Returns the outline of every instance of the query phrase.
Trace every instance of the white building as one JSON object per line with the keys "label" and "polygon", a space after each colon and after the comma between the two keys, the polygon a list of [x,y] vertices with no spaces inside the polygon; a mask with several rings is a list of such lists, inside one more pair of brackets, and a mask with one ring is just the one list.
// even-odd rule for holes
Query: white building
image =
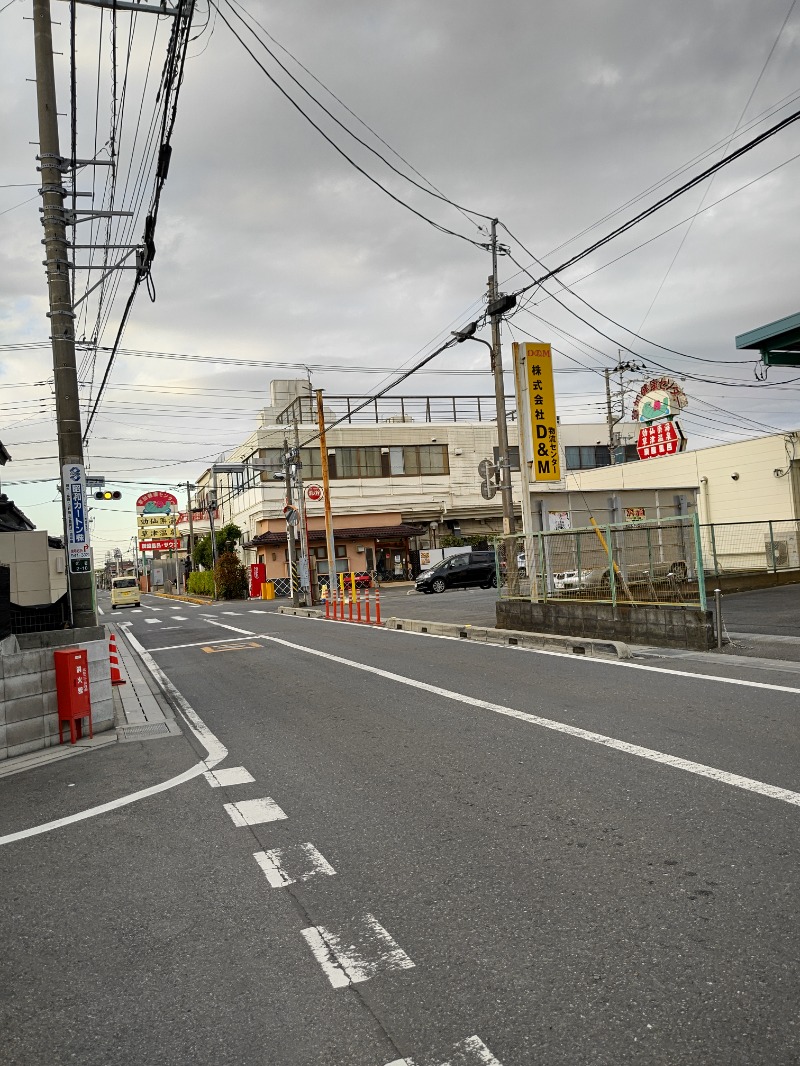
{"label": "white building", "polygon": [[[443,538],[487,539],[503,531],[500,493],[490,500],[483,499],[478,464],[497,455],[494,396],[384,397],[356,413],[359,398],[325,396],[327,443],[338,570],[373,571],[399,576],[415,568],[414,551],[441,545]],[[228,463],[246,463],[245,473],[217,475],[218,524],[233,522],[242,529],[245,561],[266,563],[268,579],[287,577],[287,550],[283,469],[284,441],[294,445],[296,424],[305,486],[321,484],[322,475],[315,401],[311,396],[308,382],[300,379],[270,383],[271,406],[263,410],[258,428],[225,458]],[[561,425],[562,462],[565,469],[593,467],[609,461],[606,424]],[[306,498],[310,552],[317,560],[319,573],[326,573],[323,502]],[[510,398],[509,438],[515,466],[517,435]],[[208,470],[200,480],[199,503],[206,499],[213,480]],[[512,477],[518,515],[521,486],[518,462]],[[621,427],[626,436],[633,436],[633,427]],[[185,535],[189,526],[181,521],[180,532]],[[257,470],[254,460],[268,468]]]}

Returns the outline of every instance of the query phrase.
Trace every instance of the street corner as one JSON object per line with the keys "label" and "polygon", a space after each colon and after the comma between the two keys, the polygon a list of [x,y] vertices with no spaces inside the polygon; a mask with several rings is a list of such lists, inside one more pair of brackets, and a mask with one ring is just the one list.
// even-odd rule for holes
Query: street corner
{"label": "street corner", "polygon": [[[82,754],[71,757],[43,759],[11,773],[11,765],[0,767],[0,846],[51,832],[62,832],[75,822],[85,820],[81,815],[94,819],[120,808],[132,808],[139,802],[177,785],[175,779],[189,779],[194,768],[198,777],[203,768],[199,755],[183,736],[169,736],[169,743],[134,742],[114,743],[117,734],[111,730],[102,746],[82,749]],[[46,749],[36,754],[41,757],[54,749]]]}

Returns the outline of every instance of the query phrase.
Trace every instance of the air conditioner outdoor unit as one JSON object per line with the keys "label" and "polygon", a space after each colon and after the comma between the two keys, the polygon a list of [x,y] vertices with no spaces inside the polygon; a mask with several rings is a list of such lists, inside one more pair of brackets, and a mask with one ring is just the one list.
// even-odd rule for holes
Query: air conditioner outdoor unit
{"label": "air conditioner outdoor unit", "polygon": [[799,536],[797,532],[790,532],[771,537],[767,534],[765,538],[765,548],[767,568],[771,570],[778,569],[800,569],[800,549],[798,545]]}

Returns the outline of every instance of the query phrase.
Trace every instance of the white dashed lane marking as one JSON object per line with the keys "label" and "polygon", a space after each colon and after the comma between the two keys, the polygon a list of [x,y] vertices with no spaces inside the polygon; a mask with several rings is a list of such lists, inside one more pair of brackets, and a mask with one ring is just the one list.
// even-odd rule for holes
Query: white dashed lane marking
{"label": "white dashed lane marking", "polygon": [[155,618],[147,618],[146,617],[145,622],[149,624],[160,624],[162,620]]}
{"label": "white dashed lane marking", "polygon": [[236,827],[266,823],[287,818],[285,812],[269,797],[262,798],[225,804],[224,808]]}
{"label": "white dashed lane marking", "polygon": [[177,615],[173,615],[173,619],[177,621],[181,621],[188,620],[188,616]]}
{"label": "white dashed lane marking", "polygon": [[[503,1066],[478,1036],[473,1035],[453,1046],[447,1057],[447,1061],[439,1062],[434,1066]],[[386,1066],[417,1066],[417,1060],[408,1058],[398,1059],[386,1064]]]}
{"label": "white dashed lane marking", "polygon": [[255,782],[253,776],[243,767],[233,767],[205,773],[204,776],[210,787],[224,787]]}
{"label": "white dashed lane marking", "polygon": [[333,876],[337,872],[311,843],[302,843],[268,851],[254,852],[254,858],[261,868],[270,886],[274,888],[280,888],[298,882],[304,882],[318,875]]}
{"label": "white dashed lane marking", "polygon": [[346,944],[344,938],[321,926],[313,926],[302,930],[302,934],[333,988],[341,988],[368,980],[380,973],[414,968],[415,964],[371,914],[365,914],[357,924],[355,935],[347,935],[350,942]]}

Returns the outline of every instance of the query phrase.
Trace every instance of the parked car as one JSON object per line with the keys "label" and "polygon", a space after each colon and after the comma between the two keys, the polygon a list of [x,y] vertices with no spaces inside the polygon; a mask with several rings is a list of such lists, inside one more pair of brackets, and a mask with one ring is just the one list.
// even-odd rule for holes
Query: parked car
{"label": "parked car", "polygon": [[[628,587],[646,585],[652,582],[668,584],[672,582],[679,584],[685,583],[688,579],[688,568],[685,560],[675,560],[668,563],[656,563],[649,565],[630,565],[623,572]],[[582,583],[582,587],[610,589],[610,569],[606,567],[599,567],[590,571]]]}
{"label": "parked car", "polygon": [[561,590],[577,588],[585,586],[592,572],[591,570],[583,569],[579,571],[576,569],[553,574],[553,580],[554,588]]}
{"label": "parked car", "polygon": [[427,594],[434,593],[442,593],[449,588],[462,588],[478,586],[484,588],[496,587],[497,583],[495,553],[490,551],[474,551],[469,553],[458,554],[445,559],[418,575],[415,582],[417,591]]}

